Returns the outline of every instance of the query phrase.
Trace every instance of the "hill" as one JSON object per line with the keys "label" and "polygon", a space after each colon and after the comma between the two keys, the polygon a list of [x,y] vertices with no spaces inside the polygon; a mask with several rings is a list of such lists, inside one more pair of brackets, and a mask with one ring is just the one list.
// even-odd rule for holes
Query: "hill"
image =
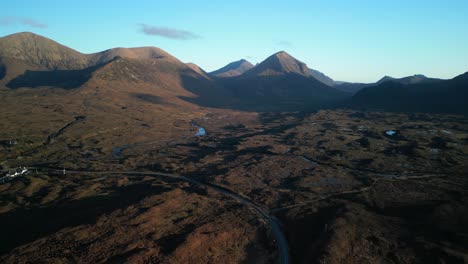
{"label": "hill", "polygon": [[388,111],[411,112],[426,112],[447,113],[468,114],[468,107],[466,103],[468,100],[468,72],[450,80],[435,80],[428,82],[406,84],[393,81],[387,81],[377,85],[369,87],[363,89],[353,96],[350,102],[352,107],[362,109],[378,109]]}

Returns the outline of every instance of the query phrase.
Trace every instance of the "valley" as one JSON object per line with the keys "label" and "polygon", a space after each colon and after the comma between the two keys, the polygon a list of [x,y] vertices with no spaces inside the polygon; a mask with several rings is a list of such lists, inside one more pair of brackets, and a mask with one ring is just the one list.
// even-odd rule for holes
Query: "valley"
{"label": "valley", "polygon": [[117,48],[85,55],[32,32],[0,38],[0,168],[3,174],[27,167],[27,173],[0,181],[0,225],[3,229],[0,241],[0,263],[394,263],[466,263],[468,259],[468,125],[466,99],[467,84],[466,73],[448,81],[418,75],[402,78],[385,77],[373,84],[338,83],[283,51],[274,54],[255,66],[245,60],[237,61],[209,74],[194,64],[186,64],[157,47]]}
{"label": "valley", "polygon": [[[86,258],[74,260],[108,261],[117,257],[137,262],[151,259],[167,262],[188,261],[201,262],[235,258],[259,262],[272,262],[279,258],[276,239],[267,222],[237,199],[244,199],[263,212],[267,212],[279,220],[279,227],[286,239],[292,261],[322,259],[331,261],[335,258],[354,258],[357,263],[369,258],[381,261],[394,258],[409,261],[414,258],[423,258],[431,252],[433,258],[449,261],[465,259],[466,238],[463,225],[468,215],[465,171],[468,157],[468,121],[463,117],[451,115],[404,114],[334,110],[325,110],[315,113],[249,113],[209,112],[191,121],[206,129],[206,135],[197,136],[198,129],[188,125],[182,136],[163,143],[154,137],[132,142],[116,156],[109,151],[98,152],[87,158],[69,154],[95,148],[93,139],[82,139],[79,147],[63,144],[74,140],[81,124],[68,128],[54,141],[32,155],[22,155],[20,162],[32,167],[33,173],[2,185],[2,224],[15,234],[24,231],[23,243],[5,242],[13,251],[6,256],[17,258],[38,259],[47,254],[58,254],[62,261],[73,261],[56,250],[81,250]],[[155,239],[151,247],[130,231],[118,236],[119,245],[102,245],[100,250],[111,253],[108,258],[92,253],[94,243],[87,241],[97,226],[107,225],[104,219],[115,220],[122,229],[175,233],[171,251],[164,250],[165,240]],[[168,219],[169,223],[152,223],[148,228],[144,222],[131,224],[116,219],[146,218],[147,199],[161,199],[181,203],[165,209],[167,213],[185,209],[187,201],[197,202],[197,211],[191,210],[180,224],[159,210],[150,214],[158,219]],[[41,214],[39,210],[55,215],[72,209],[74,221],[63,219],[29,228],[20,222],[12,225],[8,220]],[[360,247],[346,254],[337,243],[359,243]],[[231,244],[240,235],[236,232],[256,234],[241,244]],[[222,234],[226,238],[218,245],[202,243],[204,237],[216,240]],[[102,200],[93,212],[78,204]],[[218,193],[217,187],[237,195],[234,199]],[[81,237],[68,242],[62,239],[78,231]],[[117,246],[125,246],[124,255],[112,255]],[[215,252],[208,255],[191,255],[188,246],[197,252]],[[218,204],[207,212],[200,203]],[[385,240],[385,255],[374,250],[382,245]],[[436,251],[436,241],[445,245],[443,251]],[[418,237],[417,243],[408,239],[409,232]],[[208,235],[196,234],[211,225]],[[390,128],[397,132],[393,137],[384,133]],[[60,241],[60,248],[44,248]],[[14,167],[19,161],[4,158]],[[185,182],[171,175],[185,175]],[[151,206],[153,212],[165,204]],[[416,230],[408,229],[412,225],[422,226]],[[360,228],[364,223],[371,231]],[[443,212],[451,212],[449,216],[439,215]],[[25,147],[18,144],[12,150]],[[43,239],[35,240],[31,233]],[[255,249],[251,256],[247,248]],[[238,226],[228,233],[231,225]],[[405,243],[416,243],[414,248]],[[93,214],[96,220],[87,220]]]}

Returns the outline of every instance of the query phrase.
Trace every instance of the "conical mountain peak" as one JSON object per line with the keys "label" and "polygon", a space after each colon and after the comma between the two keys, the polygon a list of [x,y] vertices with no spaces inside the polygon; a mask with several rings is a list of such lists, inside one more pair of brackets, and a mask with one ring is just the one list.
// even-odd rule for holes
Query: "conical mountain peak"
{"label": "conical mountain peak", "polygon": [[306,64],[298,60],[286,52],[285,51],[281,51],[276,53],[269,57],[261,63],[254,68],[247,72],[246,75],[269,76],[288,74],[293,73],[306,76],[311,76],[310,70],[308,68]]}

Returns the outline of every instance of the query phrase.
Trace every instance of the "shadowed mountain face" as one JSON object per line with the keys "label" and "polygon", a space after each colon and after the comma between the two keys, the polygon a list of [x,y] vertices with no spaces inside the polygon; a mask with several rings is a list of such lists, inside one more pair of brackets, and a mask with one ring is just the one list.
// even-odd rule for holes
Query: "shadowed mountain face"
{"label": "shadowed mountain face", "polygon": [[325,107],[330,106],[334,103],[346,98],[346,94],[331,87],[327,86],[313,78],[294,73],[287,73],[282,75],[270,76],[246,77],[224,79],[222,83],[225,88],[234,94],[236,108],[244,110],[271,111],[301,111],[299,110],[313,111]]}
{"label": "shadowed mountain face", "polygon": [[12,80],[6,84],[7,87],[14,89],[24,87],[29,87],[33,88],[45,86],[48,87],[57,87],[61,88],[68,89],[78,88],[91,78],[91,73],[95,71],[96,67],[92,67],[81,70],[65,70],[43,71],[33,71],[27,70],[24,74],[17,77]]}
{"label": "shadowed mountain face", "polygon": [[218,70],[211,72],[210,75],[214,77],[222,78],[235,77],[241,75],[254,67],[251,63],[243,59],[238,61],[230,63],[222,68]]}
{"label": "shadowed mountain face", "polygon": [[0,59],[0,80],[1,80],[5,77],[6,73],[6,67],[1,61]]}
{"label": "shadowed mountain face", "polygon": [[389,111],[410,112],[427,112],[468,114],[468,106],[466,103],[468,100],[468,72],[451,80],[438,80],[427,82],[412,84],[404,84],[393,81],[384,82],[378,85],[365,88],[352,97],[350,106],[361,109],[377,109]]}
{"label": "shadowed mountain face", "polygon": [[315,110],[341,100],[346,97],[346,94],[324,84],[313,77],[306,64],[302,63],[285,52],[280,52],[271,56],[261,63],[239,77],[219,79],[220,84],[233,94],[235,107],[244,110],[278,111]]}
{"label": "shadowed mountain face", "polygon": [[334,86],[334,88],[339,89],[337,90],[343,91],[350,94],[354,94],[361,90],[362,89],[369,86],[375,85],[376,84],[357,83],[352,83],[344,82]]}

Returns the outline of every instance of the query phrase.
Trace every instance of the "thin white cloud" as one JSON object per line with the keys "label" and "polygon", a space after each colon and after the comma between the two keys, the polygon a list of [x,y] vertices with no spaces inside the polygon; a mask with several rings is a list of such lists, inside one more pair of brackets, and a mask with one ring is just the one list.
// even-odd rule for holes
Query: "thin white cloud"
{"label": "thin white cloud", "polygon": [[293,44],[291,42],[282,40],[283,41],[278,41],[277,40],[276,45],[283,47],[287,47],[288,48],[293,46]]}
{"label": "thin white cloud", "polygon": [[21,23],[25,25],[32,26],[30,27],[42,28],[46,28],[48,27],[47,24],[41,23],[33,19],[29,18],[23,18],[22,20],[21,18]]}
{"label": "thin white cloud", "polygon": [[140,24],[142,32],[147,35],[158,36],[172,39],[185,40],[196,39],[201,37],[189,31],[182,30],[166,27],[161,27],[144,24]]}
{"label": "thin white cloud", "polygon": [[34,19],[30,18],[24,18],[9,16],[11,17],[1,17],[0,20],[0,26],[9,26],[19,24],[37,28],[46,28],[49,26]]}

